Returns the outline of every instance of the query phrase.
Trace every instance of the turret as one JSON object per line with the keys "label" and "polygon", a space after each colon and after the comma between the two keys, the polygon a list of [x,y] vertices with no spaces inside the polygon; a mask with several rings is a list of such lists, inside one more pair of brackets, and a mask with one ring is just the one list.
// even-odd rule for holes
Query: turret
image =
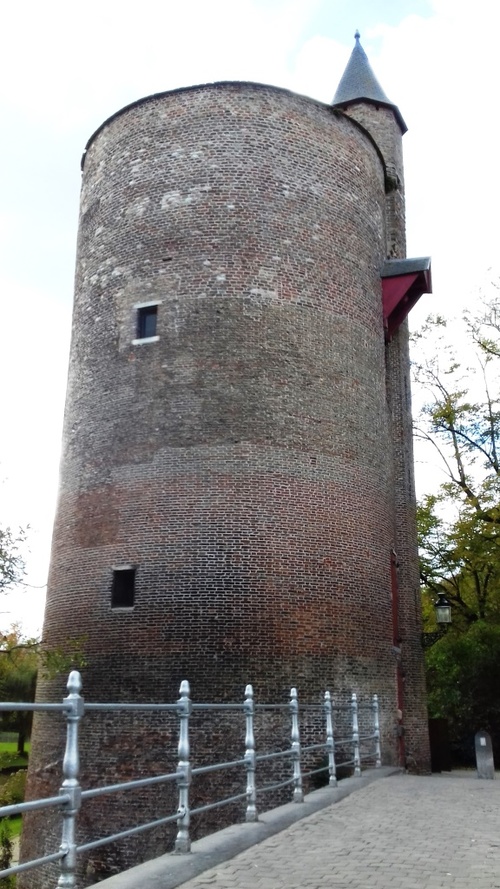
{"label": "turret", "polygon": [[389,99],[377,80],[364,50],[360,42],[360,33],[355,31],[355,45],[332,102],[334,108],[343,110],[365,128],[374,139],[384,159],[386,170],[387,211],[386,216],[386,258],[401,258],[406,254],[405,225],[404,177],[402,146],[402,137],[407,130],[407,126],[397,106]]}
{"label": "turret", "polygon": [[377,80],[360,41],[360,33],[355,31],[355,45],[334,97],[332,105],[354,119],[371,135],[380,151],[385,165],[385,239],[386,259],[380,268],[382,304],[386,343],[386,387],[389,410],[393,457],[393,551],[391,555],[391,574],[394,651],[397,665],[398,711],[400,715],[400,762],[415,768],[427,744],[423,664],[420,645],[419,571],[418,566],[410,378],[409,337],[407,315],[421,295],[431,291],[430,258],[406,259],[404,182],[402,140],[407,127],[399,109],[387,96]]}
{"label": "turret", "polygon": [[384,107],[392,109],[401,131],[402,136],[407,130],[407,126],[397,106],[389,99],[380,85],[372,69],[367,56],[360,42],[360,32],[355,31],[355,45],[348,63],[338,86],[332,103],[333,107],[337,107],[345,109],[361,102],[371,104],[377,108]]}

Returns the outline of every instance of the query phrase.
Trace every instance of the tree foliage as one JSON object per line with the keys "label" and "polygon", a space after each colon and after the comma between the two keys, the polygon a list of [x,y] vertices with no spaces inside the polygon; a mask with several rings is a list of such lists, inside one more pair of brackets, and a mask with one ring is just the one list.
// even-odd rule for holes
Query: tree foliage
{"label": "tree foliage", "polygon": [[461,329],[451,327],[440,318],[431,318],[416,339],[423,348],[418,351],[431,357],[414,365],[418,389],[424,396],[415,435],[437,454],[444,476],[419,505],[418,516],[421,576],[424,607],[424,627],[433,629],[432,601],[443,592],[453,605],[453,624],[447,635],[426,652],[430,716],[447,716],[455,744],[469,749],[474,732],[483,728],[492,732],[500,750],[500,294],[495,290],[491,298],[481,301],[476,311],[464,313]]}
{"label": "tree foliage", "polygon": [[[416,338],[426,340],[426,349],[432,348],[433,354],[429,360],[415,364],[416,379],[427,396],[416,432],[417,437],[425,440],[437,450],[448,480],[441,488],[441,493],[460,504],[468,517],[472,515],[496,533],[500,532],[500,295],[488,301],[483,301],[476,315],[466,312],[463,317],[463,332],[459,342],[453,342],[454,333],[442,318],[431,319]],[[460,355],[465,355],[465,361],[460,359]]]}
{"label": "tree foliage", "polygon": [[445,479],[419,506],[419,523],[422,582],[430,594],[445,592],[456,607],[457,613],[467,626],[475,621],[500,617],[497,599],[500,568],[500,296],[495,295],[491,300],[482,302],[476,314],[465,313],[458,343],[455,334],[441,318],[431,319],[417,338],[425,341],[425,351],[431,358],[415,365],[417,381],[426,398],[419,417],[416,436],[432,447],[438,455]]}
{"label": "tree foliage", "polygon": [[[9,822],[7,818],[0,819],[0,870],[8,869],[12,865],[13,848],[13,844]],[[3,889],[12,889],[15,885],[15,877],[9,876],[0,879],[0,886]]]}
{"label": "tree foliage", "polygon": [[25,568],[24,560],[22,556],[22,546],[25,542],[26,536],[25,532],[20,530],[16,533],[9,527],[0,527],[0,592],[4,591],[9,587],[22,580],[24,574]]}
{"label": "tree foliage", "polygon": [[[0,700],[4,701],[21,702],[29,703],[34,701],[39,658],[38,653],[38,640],[24,637],[19,626],[15,624],[9,632],[2,637],[0,643]],[[30,735],[32,719],[32,714],[23,710],[3,713],[1,723],[3,730],[18,732],[18,754],[24,755],[26,741]]]}
{"label": "tree foliage", "polygon": [[426,652],[429,713],[433,718],[447,718],[455,763],[472,764],[474,760],[474,735],[479,730],[487,730],[491,735],[498,762],[500,751],[500,625],[478,621],[464,633],[450,632]]}
{"label": "tree foliage", "polygon": [[463,630],[480,619],[500,623],[500,545],[496,528],[492,528],[465,505],[456,510],[446,490],[438,494],[432,494],[424,497],[418,508],[418,520],[420,555],[420,572],[425,601],[424,617],[432,623],[432,611],[431,602],[443,592],[452,604],[454,625]]}

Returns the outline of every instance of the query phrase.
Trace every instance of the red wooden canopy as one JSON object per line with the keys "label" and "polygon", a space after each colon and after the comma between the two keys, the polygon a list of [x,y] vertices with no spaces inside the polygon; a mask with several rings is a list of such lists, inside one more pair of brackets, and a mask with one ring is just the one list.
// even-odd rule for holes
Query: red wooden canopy
{"label": "red wooden canopy", "polygon": [[424,258],[410,259],[386,260],[381,271],[384,327],[386,332],[386,339],[390,340],[422,294],[432,292],[431,275],[431,264],[429,256]]}

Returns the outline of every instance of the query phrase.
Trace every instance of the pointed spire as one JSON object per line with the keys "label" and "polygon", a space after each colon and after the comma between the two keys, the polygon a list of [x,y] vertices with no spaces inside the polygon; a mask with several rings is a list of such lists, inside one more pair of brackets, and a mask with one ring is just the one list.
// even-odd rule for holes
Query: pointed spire
{"label": "pointed spire", "polygon": [[407,127],[396,105],[390,101],[380,85],[372,69],[367,56],[360,42],[360,33],[356,29],[355,36],[355,45],[343,75],[337,89],[332,103],[333,107],[339,107],[344,108],[354,102],[363,101],[392,108],[402,132],[406,132]]}

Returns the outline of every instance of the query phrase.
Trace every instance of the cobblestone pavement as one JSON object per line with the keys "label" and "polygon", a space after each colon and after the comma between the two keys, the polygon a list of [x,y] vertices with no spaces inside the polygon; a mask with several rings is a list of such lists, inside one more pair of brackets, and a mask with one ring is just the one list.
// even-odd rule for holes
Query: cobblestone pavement
{"label": "cobblestone pavement", "polygon": [[463,775],[423,777],[396,775],[371,784],[339,802],[299,822],[220,865],[182,884],[182,889],[322,889],[435,889],[442,887],[457,889],[500,889],[500,780],[478,780],[473,772]]}

